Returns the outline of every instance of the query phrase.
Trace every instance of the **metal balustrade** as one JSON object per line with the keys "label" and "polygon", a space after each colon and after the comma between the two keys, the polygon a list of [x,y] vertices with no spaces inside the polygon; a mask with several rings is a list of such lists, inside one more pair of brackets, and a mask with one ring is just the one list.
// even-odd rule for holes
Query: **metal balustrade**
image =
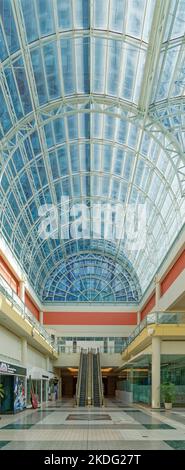
{"label": "metal balustrade", "polygon": [[34,316],[24,303],[18,296],[15,292],[2,276],[0,274],[0,292],[11,304],[16,310],[22,318],[30,324],[33,328],[32,332],[34,336],[34,331],[38,333],[48,344],[48,345],[52,347],[54,351],[58,352],[57,342],[52,340],[50,335],[47,331],[41,324]]}
{"label": "metal balustrade", "polygon": [[[73,346],[61,345],[59,343],[58,347],[59,353],[64,354],[80,354],[82,348],[81,346],[77,346],[74,351],[74,349]],[[97,349],[100,353],[107,354],[116,354],[114,353],[120,354],[122,351],[122,347],[123,349],[124,344],[123,344],[119,351],[115,350],[115,347],[109,347],[105,349],[104,347],[99,347],[95,350],[97,351]]]}
{"label": "metal balustrade", "polygon": [[169,312],[165,311],[167,312],[155,312],[148,314],[134,330],[125,341],[125,343],[122,352],[126,351],[125,350],[135,339],[144,329],[146,327],[149,325],[154,324],[184,324],[185,322],[185,312]]}

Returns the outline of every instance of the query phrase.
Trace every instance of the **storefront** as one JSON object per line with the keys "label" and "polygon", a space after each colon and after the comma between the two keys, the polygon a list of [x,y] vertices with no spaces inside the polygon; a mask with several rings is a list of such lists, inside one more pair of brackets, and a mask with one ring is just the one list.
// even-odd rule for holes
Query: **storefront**
{"label": "storefront", "polygon": [[0,362],[0,384],[2,385],[4,396],[1,400],[0,405],[0,414],[16,413],[22,411],[26,408],[26,369],[3,361],[4,362]]}
{"label": "storefront", "polygon": [[49,387],[49,382],[54,376],[55,375],[42,369],[37,367],[28,367],[27,372],[27,406],[31,405],[31,392],[33,392],[36,396],[38,403],[42,404],[43,403],[48,401]]}

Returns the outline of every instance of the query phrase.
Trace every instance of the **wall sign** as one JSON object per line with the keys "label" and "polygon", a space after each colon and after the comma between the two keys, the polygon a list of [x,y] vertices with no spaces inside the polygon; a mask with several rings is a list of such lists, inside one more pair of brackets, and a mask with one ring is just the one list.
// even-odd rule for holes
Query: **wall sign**
{"label": "wall sign", "polygon": [[20,375],[25,376],[26,374],[26,369],[21,367],[4,362],[0,362],[0,373],[5,374],[16,375]]}

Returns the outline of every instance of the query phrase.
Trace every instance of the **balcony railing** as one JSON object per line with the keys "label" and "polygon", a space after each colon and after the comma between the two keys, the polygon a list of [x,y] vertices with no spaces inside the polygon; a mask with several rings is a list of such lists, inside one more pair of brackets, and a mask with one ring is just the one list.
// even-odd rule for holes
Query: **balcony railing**
{"label": "balcony railing", "polygon": [[149,325],[154,324],[185,324],[185,312],[154,312],[152,313],[147,315],[141,323],[136,327],[132,333],[125,341],[125,343],[122,352],[123,352],[144,329],[146,327]]}
{"label": "balcony railing", "polygon": [[[60,345],[59,343],[58,347],[59,353],[66,354],[80,354],[82,349],[85,349],[81,347],[83,346],[78,346],[75,348],[73,348],[72,344],[71,346],[65,345]],[[104,348],[103,346],[95,347],[94,350],[97,351],[97,349],[100,353],[107,354],[113,354],[117,353],[117,354],[122,352],[124,346],[124,342],[119,348],[112,347],[108,347]],[[89,349],[91,349],[91,346],[89,346]],[[87,348],[88,350],[88,346],[87,344]]]}
{"label": "balcony railing", "polygon": [[52,347],[55,352],[58,352],[58,350],[56,342],[52,340],[51,336],[25,305],[15,292],[4,279],[1,275],[0,278],[0,293],[2,293],[7,300],[15,307],[20,316],[32,326],[33,330],[32,330],[34,335],[34,331],[38,333],[48,344],[48,345]]}

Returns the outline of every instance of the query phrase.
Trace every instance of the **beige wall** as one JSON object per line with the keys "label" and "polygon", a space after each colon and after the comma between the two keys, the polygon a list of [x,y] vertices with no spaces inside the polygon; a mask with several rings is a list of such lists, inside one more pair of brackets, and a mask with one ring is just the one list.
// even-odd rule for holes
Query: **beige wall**
{"label": "beige wall", "polygon": [[120,353],[115,353],[111,354],[105,353],[101,353],[100,355],[101,367],[117,367],[122,365],[123,363],[122,357]]}
{"label": "beige wall", "polygon": [[58,356],[60,357],[54,362],[54,367],[77,367],[79,366],[80,358],[80,354],[76,353],[77,354],[72,353],[68,354],[62,353]]}
{"label": "beige wall", "polygon": [[[2,326],[0,324],[0,359],[5,361],[20,364],[22,363],[22,359],[21,354],[22,353],[21,338],[20,338]],[[28,345],[27,358],[27,365],[39,368],[46,370],[46,357],[41,353]],[[53,366],[51,361],[49,362],[51,372]]]}
{"label": "beige wall", "polygon": [[[54,362],[54,367],[77,367],[79,366],[80,358],[80,354],[78,353],[72,353],[68,354],[64,353],[60,353],[58,360]],[[120,353],[107,354],[101,353],[100,355],[101,367],[117,367],[122,365],[123,361]]]}
{"label": "beige wall", "polygon": [[44,369],[46,369],[46,358],[42,354],[35,350],[31,347],[28,344],[28,364]]}
{"label": "beige wall", "polygon": [[120,337],[127,337],[135,329],[136,325],[96,325],[51,325],[49,326],[45,325],[46,329],[53,334],[60,337],[71,336],[89,337],[93,336],[100,337],[111,337],[115,336]]}
{"label": "beige wall", "polygon": [[16,336],[3,327],[1,325],[0,327],[0,357],[1,355],[3,360],[3,358],[7,358],[7,362],[13,360],[11,361],[21,362],[21,339]]}

